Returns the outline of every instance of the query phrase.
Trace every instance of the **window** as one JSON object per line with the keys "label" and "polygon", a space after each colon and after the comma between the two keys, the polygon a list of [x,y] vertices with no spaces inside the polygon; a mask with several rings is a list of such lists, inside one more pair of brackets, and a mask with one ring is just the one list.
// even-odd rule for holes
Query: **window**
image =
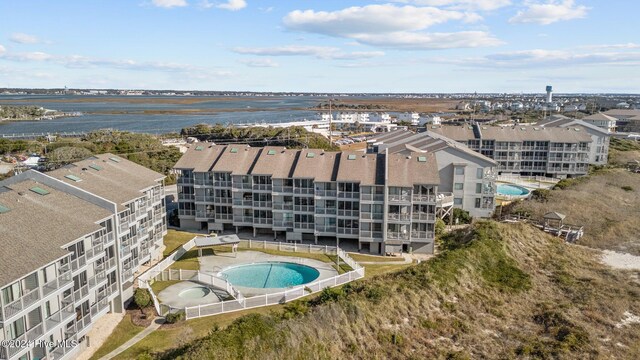
{"label": "window", "polygon": [[455,183],[454,186],[454,190],[463,190],[463,183]]}
{"label": "window", "polygon": [[464,169],[465,171],[464,167],[455,167],[455,175],[464,175]]}
{"label": "window", "polygon": [[476,198],[475,201],[475,208],[480,208],[481,206],[481,198]]}
{"label": "window", "polygon": [[476,183],[476,194],[480,194],[482,191],[482,183]]}
{"label": "window", "polygon": [[454,205],[462,205],[463,201],[463,199],[461,198],[454,198]]}
{"label": "window", "polygon": [[477,179],[482,179],[484,176],[484,169],[482,168],[477,168],[477,173],[476,175]]}

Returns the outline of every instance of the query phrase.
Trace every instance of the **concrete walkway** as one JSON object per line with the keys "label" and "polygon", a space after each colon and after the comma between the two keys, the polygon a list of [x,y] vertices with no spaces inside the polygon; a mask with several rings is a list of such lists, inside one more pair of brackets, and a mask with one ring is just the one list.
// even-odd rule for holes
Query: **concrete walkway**
{"label": "concrete walkway", "polygon": [[166,320],[162,317],[156,317],[150,325],[127,342],[120,346],[110,353],[102,357],[100,360],[109,360],[115,357],[128,349],[140,341],[152,332],[158,329]]}
{"label": "concrete walkway", "polygon": [[[409,264],[413,262],[413,257],[409,254],[404,253],[402,254],[403,260],[393,261],[356,261],[361,265],[400,265]],[[356,254],[358,253],[353,253]]]}

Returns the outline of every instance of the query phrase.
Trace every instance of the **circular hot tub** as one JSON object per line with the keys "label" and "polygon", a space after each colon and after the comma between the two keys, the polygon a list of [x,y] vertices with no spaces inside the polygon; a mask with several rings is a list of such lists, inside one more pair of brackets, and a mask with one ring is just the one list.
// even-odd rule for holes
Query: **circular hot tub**
{"label": "circular hot tub", "polygon": [[205,287],[199,286],[195,287],[194,287],[181,291],[178,295],[179,297],[185,299],[198,299],[203,298],[208,295],[211,291],[210,289]]}

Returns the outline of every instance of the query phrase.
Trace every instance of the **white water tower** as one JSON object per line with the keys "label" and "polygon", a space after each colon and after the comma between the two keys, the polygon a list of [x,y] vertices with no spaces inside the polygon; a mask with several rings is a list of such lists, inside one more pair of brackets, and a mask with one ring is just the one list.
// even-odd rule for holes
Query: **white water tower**
{"label": "white water tower", "polygon": [[547,93],[546,101],[547,103],[551,103],[552,101],[552,87],[551,85],[547,85],[546,88],[546,95]]}

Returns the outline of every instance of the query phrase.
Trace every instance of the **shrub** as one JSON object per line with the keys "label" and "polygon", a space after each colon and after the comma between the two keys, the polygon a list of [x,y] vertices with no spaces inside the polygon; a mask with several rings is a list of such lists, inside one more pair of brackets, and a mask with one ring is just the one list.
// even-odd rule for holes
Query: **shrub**
{"label": "shrub", "polygon": [[184,311],[179,311],[174,313],[170,313],[166,315],[165,320],[168,324],[172,324],[185,320],[185,315]]}
{"label": "shrub", "polygon": [[633,188],[631,186],[625,185],[626,186],[622,186],[621,189],[623,189],[625,191],[629,192],[633,191]]}
{"label": "shrub", "polygon": [[281,317],[283,319],[289,319],[304,315],[308,312],[309,308],[306,302],[302,301],[295,301],[285,305]]}
{"label": "shrub", "polygon": [[435,236],[438,237],[442,236],[444,233],[446,226],[445,222],[440,218],[437,218],[435,225]]}
{"label": "shrub", "polygon": [[337,288],[331,288],[327,287],[321,291],[319,296],[311,301],[311,305],[315,306],[330,302],[334,302],[340,299],[344,295],[341,289]]}
{"label": "shrub", "polygon": [[149,291],[146,289],[141,288],[137,288],[134,294],[134,301],[135,303],[141,310],[149,306],[152,300]]}
{"label": "shrub", "polygon": [[547,202],[550,194],[550,190],[546,189],[537,189],[531,192],[531,199],[535,201],[542,202]]}
{"label": "shrub", "polygon": [[470,224],[472,220],[472,218],[469,213],[469,212],[462,209],[454,208],[456,209],[453,209],[454,225],[455,223],[455,219],[459,219],[459,224]]}

